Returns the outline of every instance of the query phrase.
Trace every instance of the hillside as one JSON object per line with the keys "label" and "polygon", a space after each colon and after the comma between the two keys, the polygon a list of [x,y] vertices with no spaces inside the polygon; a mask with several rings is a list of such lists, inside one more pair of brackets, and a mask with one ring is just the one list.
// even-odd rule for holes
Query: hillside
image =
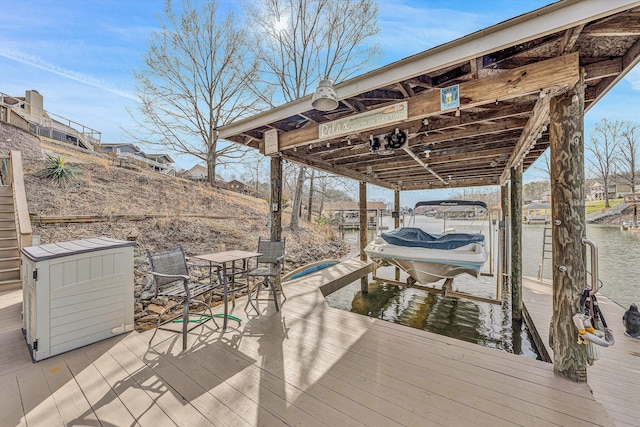
{"label": "hillside", "polygon": [[[146,171],[127,169],[111,165],[105,156],[84,153],[59,143],[42,142],[42,150],[45,155],[41,158],[32,157],[23,159],[28,206],[33,219],[33,234],[40,236],[41,244],[102,236],[125,240],[135,240],[135,266],[137,309],[136,318],[144,319],[147,301],[140,301],[140,296],[149,296],[144,291],[147,286],[146,248],[161,249],[181,243],[189,256],[229,249],[256,250],[258,236],[268,236],[266,201],[225,190],[212,188],[208,185]],[[283,230],[287,248],[286,271],[319,259],[342,257],[349,251],[348,245],[337,237],[332,229],[303,223],[303,228],[295,234],[286,229]],[[154,214],[160,217],[141,221],[114,221],[87,223],[38,224],[37,216],[88,215],[118,215],[122,214]],[[78,177],[64,187],[36,175],[45,166],[46,153],[55,156],[64,155],[67,162],[77,165]],[[283,224],[288,224],[289,219],[285,214]],[[200,215],[196,219],[188,215]]]}

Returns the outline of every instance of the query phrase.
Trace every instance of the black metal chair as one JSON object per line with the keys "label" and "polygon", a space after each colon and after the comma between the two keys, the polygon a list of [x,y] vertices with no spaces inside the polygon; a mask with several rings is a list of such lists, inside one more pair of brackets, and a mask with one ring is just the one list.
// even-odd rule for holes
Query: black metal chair
{"label": "black metal chair", "polygon": [[[280,275],[284,265],[285,251],[285,239],[278,241],[273,241],[259,237],[257,252],[262,254],[257,260],[257,267],[246,274],[248,278],[252,279],[249,285],[247,294],[248,298],[245,311],[250,304],[258,314],[260,313],[256,305],[257,301],[273,301],[275,305],[276,311],[279,311],[278,292],[282,295],[282,304],[287,299],[281,286]],[[271,293],[271,297],[264,298],[260,298],[260,292],[262,288]]]}
{"label": "black metal chair", "polygon": [[[147,248],[147,253],[151,269],[151,273],[155,287],[154,292],[156,297],[164,296],[176,301],[164,309],[159,316],[156,330],[149,341],[150,345],[158,329],[181,333],[183,337],[182,349],[186,351],[187,336],[188,332],[203,324],[210,319],[219,327],[213,316],[210,306],[212,294],[218,284],[210,280],[202,282],[195,282],[190,276],[190,266],[197,266],[194,264],[188,265],[182,244],[177,247],[161,251],[153,252]],[[181,329],[162,327],[170,323],[176,323],[182,321]],[[205,306],[203,311],[193,311],[189,309],[191,305]],[[205,294],[209,296],[208,301],[200,301],[195,298]],[[175,310],[182,305],[182,311]],[[208,309],[209,315],[205,314]],[[208,266],[198,266],[209,268]],[[168,312],[168,317],[164,318]]]}

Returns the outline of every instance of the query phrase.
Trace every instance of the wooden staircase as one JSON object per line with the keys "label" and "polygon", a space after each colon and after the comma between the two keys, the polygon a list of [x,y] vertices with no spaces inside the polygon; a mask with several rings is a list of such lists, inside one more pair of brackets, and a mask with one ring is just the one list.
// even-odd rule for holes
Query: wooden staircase
{"label": "wooden staircase", "polygon": [[20,252],[21,248],[31,245],[32,233],[25,192],[21,155],[19,151],[11,150],[8,154],[0,153],[0,176],[2,180],[0,188],[0,292],[8,290],[20,289],[22,285]]}
{"label": "wooden staircase", "polygon": [[22,285],[20,267],[20,257],[14,208],[14,204],[12,188],[8,186],[0,187],[0,290],[19,289]]}

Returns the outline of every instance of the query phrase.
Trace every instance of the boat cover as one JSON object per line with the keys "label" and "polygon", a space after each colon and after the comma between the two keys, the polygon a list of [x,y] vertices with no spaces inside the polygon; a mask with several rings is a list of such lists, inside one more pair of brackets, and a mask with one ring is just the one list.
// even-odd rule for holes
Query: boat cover
{"label": "boat cover", "polygon": [[419,228],[411,227],[403,227],[387,232],[381,233],[382,238],[388,243],[396,246],[415,247],[419,247],[431,249],[450,250],[455,249],[473,243],[479,243],[484,242],[484,235],[480,234],[454,233],[442,235],[438,234],[430,234]]}

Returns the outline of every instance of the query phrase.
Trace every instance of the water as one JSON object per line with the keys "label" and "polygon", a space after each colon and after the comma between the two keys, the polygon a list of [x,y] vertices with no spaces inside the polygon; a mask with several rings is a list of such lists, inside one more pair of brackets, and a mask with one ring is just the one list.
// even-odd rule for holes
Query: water
{"label": "water", "polygon": [[[603,286],[599,292],[626,309],[632,303],[640,304],[640,284],[637,277],[640,260],[640,233],[631,231],[622,231],[618,226],[598,225],[587,225],[587,237],[595,242],[598,248],[598,262],[599,278]],[[544,225],[524,225],[523,230],[523,275],[536,277],[542,254],[543,231]],[[551,279],[551,260],[546,260],[544,267],[544,278]],[[588,270],[591,265],[587,264]]]}
{"label": "water", "polygon": [[[360,292],[360,282],[357,281],[326,297],[330,306],[479,344],[532,358],[539,358],[527,329],[522,325],[512,321],[510,301],[507,295],[501,305],[497,305],[454,298],[445,298],[440,295],[416,289],[405,289],[379,282],[370,282],[368,294]],[[634,279],[636,265],[640,265],[640,233],[624,231],[612,226],[587,226],[587,236],[599,246],[599,277],[604,285],[600,292],[624,307],[640,302],[640,287]],[[523,225],[523,275],[535,277],[541,264],[544,224]],[[491,298],[495,297],[497,282],[494,266],[494,276],[483,276],[478,279],[465,275],[457,277],[454,282],[454,290]],[[446,227],[454,227],[457,232],[483,232],[488,239],[488,225],[486,221],[447,221]],[[417,215],[416,225],[432,232],[440,232],[443,221]],[[378,276],[393,278],[395,269],[388,267],[379,270]],[[357,231],[344,236],[356,249],[358,242]],[[545,260],[544,277],[551,279],[551,260]],[[392,218],[384,217],[383,224],[392,227]],[[497,250],[497,233],[494,229],[493,247]],[[403,271],[400,280],[405,280],[407,276]],[[489,266],[487,262],[484,272],[488,272]],[[370,240],[376,231],[371,230]]]}

